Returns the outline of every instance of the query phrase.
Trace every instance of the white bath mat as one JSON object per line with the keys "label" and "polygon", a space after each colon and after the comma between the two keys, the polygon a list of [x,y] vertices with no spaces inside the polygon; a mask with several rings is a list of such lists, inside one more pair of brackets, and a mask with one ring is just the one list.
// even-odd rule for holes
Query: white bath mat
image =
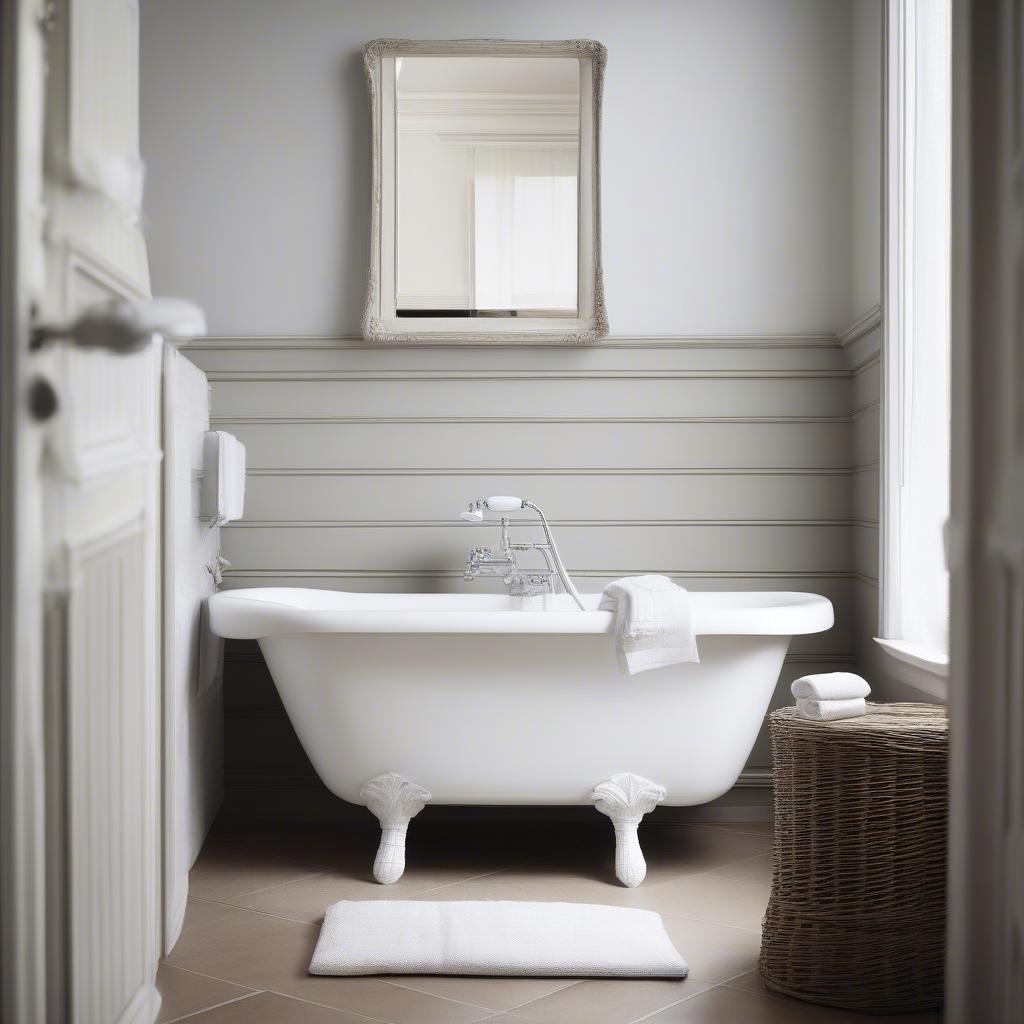
{"label": "white bath mat", "polygon": [[686,977],[689,969],[667,935],[659,914],[648,910],[581,904],[495,901],[340,901],[328,908],[309,970],[314,975],[414,974],[586,977]]}

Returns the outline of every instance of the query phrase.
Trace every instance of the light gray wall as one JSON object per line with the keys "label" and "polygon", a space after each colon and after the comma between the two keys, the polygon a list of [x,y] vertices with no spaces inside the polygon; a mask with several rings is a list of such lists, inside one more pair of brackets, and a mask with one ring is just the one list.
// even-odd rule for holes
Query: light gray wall
{"label": "light gray wall", "polygon": [[882,181],[881,128],[882,96],[882,0],[854,0],[850,6],[851,73],[850,78],[851,122],[850,165],[852,171],[850,185],[852,221],[850,235],[852,248],[849,323],[853,323],[881,301],[881,185]]}
{"label": "light gray wall", "polygon": [[[852,302],[851,11],[846,0],[603,3],[579,2],[264,2],[143,2],[142,45],[143,149],[148,168],[147,221],[154,290],[200,300],[217,335],[190,350],[213,383],[213,425],[236,432],[249,447],[247,519],[223,532],[229,585],[307,585],[359,590],[459,590],[464,552],[484,536],[452,521],[465,499],[488,492],[523,493],[542,504],[554,519],[565,559],[587,591],[623,574],[661,570],[693,589],[813,589],[835,601],[837,626],[825,635],[796,639],[776,697],[802,671],[851,665],[854,646],[853,429],[849,362],[836,337],[849,323]],[[359,49],[370,37],[383,36],[597,37],[609,47],[603,162],[606,283],[613,338],[593,348],[368,348],[354,340],[365,278],[369,131]],[[225,677],[228,783],[238,806],[268,806],[278,785],[290,805],[308,772],[254,647],[233,649]],[[744,791],[733,802],[764,806],[764,792]],[[764,737],[749,762],[756,768],[768,764]]]}
{"label": "light gray wall", "polygon": [[371,2],[327,0],[142,0],[142,143],[147,169],[146,216],[153,281],[162,292],[190,295],[205,307],[212,331],[225,334],[357,334],[367,259],[370,130],[359,48],[374,36],[555,38],[594,37],[609,48],[604,110],[603,214],[606,293],[613,330],[620,334],[839,332],[847,323],[850,247],[846,241],[849,203],[849,15],[847,0],[637,0],[626,4],[580,0],[378,0]]}

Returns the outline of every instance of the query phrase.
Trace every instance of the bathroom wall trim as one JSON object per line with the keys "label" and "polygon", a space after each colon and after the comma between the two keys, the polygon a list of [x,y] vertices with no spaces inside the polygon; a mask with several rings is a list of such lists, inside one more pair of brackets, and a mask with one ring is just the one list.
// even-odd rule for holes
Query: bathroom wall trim
{"label": "bathroom wall trim", "polygon": [[458,467],[367,468],[339,467],[247,467],[246,476],[286,477],[382,476],[387,477],[429,476],[479,476],[483,473],[507,476],[626,476],[630,475],[663,476],[847,476],[877,468],[876,462],[857,466],[823,467],[734,467],[730,466],[708,467],[649,468],[645,467],[602,467],[598,468],[578,467],[489,467],[485,469]]}
{"label": "bathroom wall trim", "polygon": [[280,425],[427,424],[640,424],[846,424],[851,422],[851,415],[827,416],[804,415],[786,416],[773,415],[755,416],[604,416],[596,417],[574,416],[258,416],[237,416],[211,417],[211,426],[220,427],[238,425]]}
{"label": "bathroom wall trim", "polygon": [[247,371],[208,370],[206,375],[213,383],[247,383],[258,382],[281,383],[320,381],[412,381],[429,382],[472,381],[486,382],[505,381],[565,381],[722,380],[746,379],[755,380],[789,380],[848,379],[852,374],[846,369],[773,370],[769,369],[746,370],[720,368],[703,370],[579,371],[568,373],[557,371],[508,372],[450,371],[440,372],[379,369],[362,371],[301,370]]}
{"label": "bathroom wall trim", "polygon": [[[646,349],[683,348],[709,349],[724,348],[835,348],[840,345],[840,337],[830,331],[821,333],[716,335],[710,334],[677,335],[673,334],[611,335],[597,343],[596,349]],[[183,352],[202,351],[262,349],[267,350],[334,349],[373,351],[393,351],[393,346],[366,342],[358,336],[250,335],[209,335],[181,347]],[[403,348],[443,348],[462,352],[468,348],[521,347],[553,347],[548,341],[529,342],[518,338],[512,342],[447,343],[439,341],[403,341]],[[576,348],[570,345],[557,347]]]}
{"label": "bathroom wall trim", "polygon": [[877,350],[850,367],[850,374],[855,377],[863,373],[867,370],[880,363],[881,350]]}
{"label": "bathroom wall trim", "polygon": [[882,324],[882,309],[880,304],[876,304],[851,324],[847,329],[837,336],[838,342],[844,349]]}
{"label": "bathroom wall trim", "polygon": [[[745,528],[758,526],[771,527],[831,527],[851,525],[877,525],[877,521],[846,517],[834,518],[768,518],[734,519],[684,518],[660,520],[640,519],[548,519],[552,527],[648,528],[669,527],[732,527]],[[451,520],[264,520],[247,519],[232,523],[226,528],[280,528],[284,529],[329,528],[364,528],[405,529],[413,527],[422,528],[449,528],[453,525]],[[536,526],[536,521],[521,518],[509,520],[513,525]]]}

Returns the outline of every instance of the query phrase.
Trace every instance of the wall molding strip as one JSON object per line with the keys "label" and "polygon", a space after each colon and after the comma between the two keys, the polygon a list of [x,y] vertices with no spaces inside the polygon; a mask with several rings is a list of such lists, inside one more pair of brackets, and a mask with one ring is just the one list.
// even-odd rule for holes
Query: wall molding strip
{"label": "wall molding strip", "polygon": [[838,342],[844,349],[882,324],[882,309],[880,304],[876,304],[850,325],[847,329],[837,336]]}
{"label": "wall molding strip", "polygon": [[772,784],[772,770],[766,767],[764,768],[746,768],[742,770],[733,788],[771,788]]}
{"label": "wall molding strip", "polygon": [[859,572],[853,572],[851,576],[855,582],[859,582],[877,589],[879,586],[879,577]]}
{"label": "wall molding strip", "polygon": [[246,467],[247,476],[285,477],[324,477],[347,476],[365,477],[456,476],[630,476],[635,475],[656,476],[845,476],[879,467],[877,462],[860,466],[818,467],[642,467],[543,467],[539,468],[521,467],[412,467],[390,468],[340,467]]}
{"label": "wall molding strip", "polygon": [[852,421],[850,415],[828,416],[811,415],[717,416],[472,416],[304,416],[210,416],[210,426],[278,425],[283,426],[298,425],[421,424],[686,424],[708,424],[731,425],[760,424],[847,424]]}
{"label": "wall molding strip", "polygon": [[848,368],[800,370],[728,369],[641,371],[615,370],[575,371],[472,371],[432,370],[412,371],[404,369],[345,370],[205,370],[211,383],[277,383],[330,381],[381,382],[472,382],[584,381],[736,380],[793,380],[848,379],[852,374]]}
{"label": "wall molding strip", "polygon": [[[683,570],[643,567],[616,569],[573,569],[571,575],[575,578],[616,578],[632,575],[643,575],[657,572],[670,578],[687,579],[744,580],[765,579],[770,580],[783,579],[850,580],[861,574],[846,570],[779,570],[745,571]],[[331,569],[301,569],[247,568],[234,567],[224,571],[224,578],[271,579],[450,579],[464,580],[464,569],[405,570]]]}
{"label": "wall molding strip", "polygon": [[875,351],[851,367],[849,373],[855,377],[876,365],[880,363],[881,355],[880,351]]}
{"label": "wall molding strip", "polygon": [[[209,335],[189,342],[181,347],[182,352],[246,349],[275,350],[322,349],[342,349],[356,351],[377,351],[410,348],[438,348],[460,351],[468,349],[502,347],[553,347],[549,341],[529,342],[518,339],[514,342],[460,343],[425,341],[405,341],[400,344],[372,343],[364,341],[360,336],[240,335]],[[762,349],[771,348],[835,348],[840,345],[838,336],[833,331],[807,334],[707,334],[679,335],[673,334],[611,335],[587,349],[663,349],[682,348],[703,349],[726,348]]]}
{"label": "wall molding strip", "polygon": [[[850,517],[836,518],[712,519],[608,520],[552,519],[548,521],[552,527],[616,528],[682,527],[732,527],[741,528],[764,527],[843,527],[853,525],[877,525],[877,522]],[[376,528],[395,529],[424,528],[456,528],[465,529],[465,525],[453,518],[445,520],[240,520],[224,525],[224,529],[251,529],[255,528],[294,529]],[[538,527],[537,519],[510,519],[511,524],[526,527]],[[485,526],[495,526],[492,521]]]}
{"label": "wall molding strip", "polygon": [[868,413],[880,407],[880,399],[876,399],[867,402],[853,410],[848,418],[852,421],[856,421]]}

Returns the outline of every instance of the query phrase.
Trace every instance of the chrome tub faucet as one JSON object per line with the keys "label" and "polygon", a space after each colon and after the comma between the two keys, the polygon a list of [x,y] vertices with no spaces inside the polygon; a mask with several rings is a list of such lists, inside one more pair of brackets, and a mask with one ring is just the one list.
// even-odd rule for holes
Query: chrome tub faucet
{"label": "chrome tub faucet", "polygon": [[[566,593],[570,595],[582,611],[584,606],[579,594],[563,565],[545,516],[540,508],[532,502],[513,496],[494,496],[474,499],[460,515],[463,520],[473,523],[481,522],[485,511],[501,514],[499,550],[489,546],[472,547],[467,558],[464,579],[469,582],[478,577],[501,577],[511,596],[527,596],[554,592],[554,577],[558,577]],[[507,513],[529,508],[538,515],[545,537],[543,543],[512,543],[510,533],[511,522]],[[517,552],[538,551],[544,560],[545,569],[525,570],[518,565]]]}

